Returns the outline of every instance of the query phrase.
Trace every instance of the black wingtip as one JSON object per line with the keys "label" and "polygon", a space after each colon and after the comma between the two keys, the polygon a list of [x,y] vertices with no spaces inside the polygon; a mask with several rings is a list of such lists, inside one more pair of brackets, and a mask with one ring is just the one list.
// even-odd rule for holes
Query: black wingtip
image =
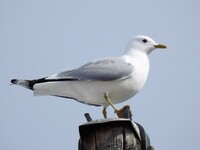
{"label": "black wingtip", "polygon": [[11,83],[16,84],[17,84],[18,80],[17,79],[13,79],[12,78]]}

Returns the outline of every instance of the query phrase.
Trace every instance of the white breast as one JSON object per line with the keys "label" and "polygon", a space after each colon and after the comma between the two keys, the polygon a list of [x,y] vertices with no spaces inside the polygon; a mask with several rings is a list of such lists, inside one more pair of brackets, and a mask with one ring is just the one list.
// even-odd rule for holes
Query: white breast
{"label": "white breast", "polygon": [[131,55],[125,55],[123,56],[127,62],[128,63],[132,64],[134,66],[134,70],[131,76],[132,80],[132,83],[135,89],[139,91],[144,85],[147,79],[149,70],[150,64],[148,57],[145,53],[137,51],[133,51],[135,52]]}

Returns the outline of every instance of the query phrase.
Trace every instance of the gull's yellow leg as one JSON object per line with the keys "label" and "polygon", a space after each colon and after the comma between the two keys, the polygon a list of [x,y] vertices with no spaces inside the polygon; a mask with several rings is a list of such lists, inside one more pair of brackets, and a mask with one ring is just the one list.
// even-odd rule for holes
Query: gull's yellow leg
{"label": "gull's yellow leg", "polygon": [[[107,94],[104,94],[104,97],[105,99],[108,103],[114,110],[114,111],[117,115],[119,118],[123,118],[130,119],[132,118],[132,115],[130,110],[130,106],[128,105],[125,106],[119,110],[117,109],[109,98]],[[106,107],[105,106],[102,112],[104,117],[104,118],[108,118],[107,117]]]}
{"label": "gull's yellow leg", "polygon": [[107,94],[104,94],[104,97],[105,99],[114,110],[115,114],[116,113],[120,112],[118,110],[114,105],[109,98]]}

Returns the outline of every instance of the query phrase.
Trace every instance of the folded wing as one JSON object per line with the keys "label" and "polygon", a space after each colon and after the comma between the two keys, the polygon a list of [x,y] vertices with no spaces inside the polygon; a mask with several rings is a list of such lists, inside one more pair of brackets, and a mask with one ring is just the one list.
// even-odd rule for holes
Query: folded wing
{"label": "folded wing", "polygon": [[52,76],[51,76],[46,80],[55,78],[56,79],[61,79],[80,80],[92,80],[105,81],[118,80],[123,79],[129,77],[135,67],[128,63],[127,63],[121,58],[116,57],[114,58],[105,58],[96,60],[88,63],[78,68],[77,69],[64,71],[56,75]]}

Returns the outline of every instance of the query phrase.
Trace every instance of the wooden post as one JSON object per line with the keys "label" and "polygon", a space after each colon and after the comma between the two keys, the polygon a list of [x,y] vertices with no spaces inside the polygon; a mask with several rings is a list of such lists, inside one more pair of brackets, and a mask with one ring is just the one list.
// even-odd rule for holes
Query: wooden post
{"label": "wooden post", "polygon": [[133,149],[137,150],[140,150],[141,145],[140,142],[138,135],[133,132],[135,132],[133,129],[132,124],[130,120],[118,119],[105,119],[101,120],[93,121],[87,124],[85,124],[79,127],[79,129],[81,137],[81,144],[79,148],[79,150],[129,150]]}
{"label": "wooden post", "polygon": [[[153,150],[153,146],[150,146],[150,141],[142,126],[137,123],[133,122],[129,119],[122,118],[118,118],[102,119],[94,121],[90,121],[92,120],[89,114],[85,114],[86,118],[89,122],[79,126],[79,131],[80,135],[79,146],[78,150]],[[132,116],[130,112],[125,109],[125,113],[130,114],[128,115],[120,115],[123,116],[127,116],[131,117]]]}

